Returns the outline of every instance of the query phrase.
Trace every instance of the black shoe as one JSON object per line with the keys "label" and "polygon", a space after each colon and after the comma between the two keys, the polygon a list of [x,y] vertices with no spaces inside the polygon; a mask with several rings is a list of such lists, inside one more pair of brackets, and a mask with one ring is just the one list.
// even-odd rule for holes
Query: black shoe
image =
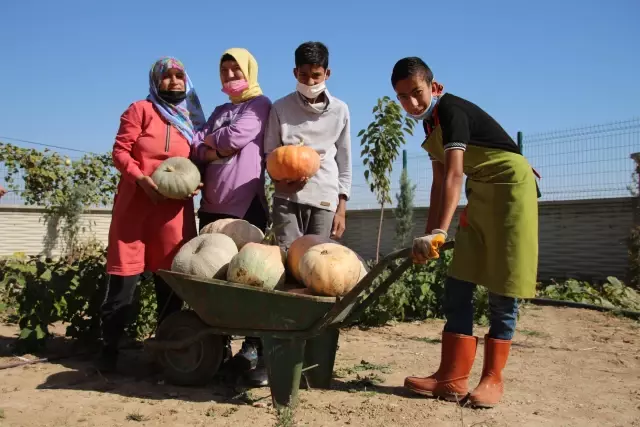
{"label": "black shoe", "polygon": [[227,364],[229,368],[240,373],[244,373],[252,370],[256,368],[258,363],[258,350],[255,344],[245,340],[242,345],[242,347],[235,356],[232,357]]}
{"label": "black shoe", "polygon": [[248,385],[258,387],[264,387],[269,385],[267,371],[264,362],[263,358],[260,358],[255,369],[251,370],[245,374],[245,379]]}
{"label": "black shoe", "polygon": [[93,365],[95,369],[102,373],[111,373],[116,371],[117,366],[118,354],[117,350],[107,349],[109,348],[103,348],[97,357],[93,360]]}
{"label": "black shoe", "polygon": [[224,364],[228,362],[233,356],[233,354],[231,344],[231,338],[227,337],[224,344],[223,355],[222,364]]}

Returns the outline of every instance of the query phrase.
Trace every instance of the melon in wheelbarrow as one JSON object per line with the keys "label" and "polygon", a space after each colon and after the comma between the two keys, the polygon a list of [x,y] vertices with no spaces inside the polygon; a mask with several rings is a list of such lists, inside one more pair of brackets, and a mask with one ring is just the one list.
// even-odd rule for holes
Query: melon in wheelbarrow
{"label": "melon in wheelbarrow", "polygon": [[225,279],[229,264],[233,258],[238,252],[235,242],[228,236],[224,234],[215,233],[213,234],[204,234],[196,237],[183,245],[174,259],[170,270],[203,278],[208,278]]}
{"label": "melon in wheelbarrow", "polygon": [[335,243],[323,243],[311,247],[303,256],[299,264],[300,276],[304,285],[317,295],[324,296],[342,296],[348,293],[358,283],[363,265],[355,252],[345,246]]}
{"label": "melon in wheelbarrow", "polygon": [[286,257],[285,253],[277,246],[255,243],[251,242],[246,244],[230,262],[227,274],[227,280],[231,282],[273,290],[284,283],[286,274],[284,265]]}
{"label": "melon in wheelbarrow", "polygon": [[207,225],[202,229],[201,234],[218,233],[224,234],[232,238],[236,244],[238,250],[241,250],[246,244],[251,242],[256,243],[261,243],[265,237],[264,233],[257,227],[245,220],[232,218],[224,218]]}

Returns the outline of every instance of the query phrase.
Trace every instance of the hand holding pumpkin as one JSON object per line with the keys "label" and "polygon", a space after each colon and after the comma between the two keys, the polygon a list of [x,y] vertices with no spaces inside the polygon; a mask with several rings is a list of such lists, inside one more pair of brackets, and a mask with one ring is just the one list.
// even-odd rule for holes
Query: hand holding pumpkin
{"label": "hand holding pumpkin", "polygon": [[154,204],[164,201],[166,198],[158,192],[158,188],[154,181],[153,181],[151,177],[147,176],[142,176],[137,180],[137,184],[141,187]]}
{"label": "hand holding pumpkin", "polygon": [[197,196],[200,192],[200,191],[203,187],[203,182],[199,183],[197,188],[187,197],[189,199]]}
{"label": "hand holding pumpkin", "polygon": [[288,181],[284,180],[280,181],[274,181],[275,191],[282,193],[290,194],[299,192],[306,184],[309,178],[304,178],[294,181]]}

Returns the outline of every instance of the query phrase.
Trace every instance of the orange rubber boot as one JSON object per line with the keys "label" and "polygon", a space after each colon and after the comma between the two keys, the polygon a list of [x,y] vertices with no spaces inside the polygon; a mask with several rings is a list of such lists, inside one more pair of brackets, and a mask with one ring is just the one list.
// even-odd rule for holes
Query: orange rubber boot
{"label": "orange rubber boot", "polygon": [[428,377],[409,377],[405,379],[405,387],[413,392],[424,396],[439,397],[451,401],[461,401],[468,393],[468,379],[475,357],[477,345],[477,338],[473,336],[461,335],[444,332],[442,336],[441,359],[439,368],[436,373]]}
{"label": "orange rubber boot", "polygon": [[478,385],[474,390],[469,397],[469,403],[473,406],[481,408],[490,408],[498,404],[504,392],[504,386],[502,372],[507,362],[508,356],[510,351],[511,341],[507,340],[501,340],[490,338],[487,334],[485,341],[483,369],[480,381]]}

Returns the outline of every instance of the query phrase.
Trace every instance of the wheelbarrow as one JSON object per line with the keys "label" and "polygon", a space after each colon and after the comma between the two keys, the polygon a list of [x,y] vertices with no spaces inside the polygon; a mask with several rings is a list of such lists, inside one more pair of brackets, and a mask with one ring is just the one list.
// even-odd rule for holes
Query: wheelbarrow
{"label": "wheelbarrow", "polygon": [[[329,389],[332,379],[340,328],[351,324],[364,310],[378,299],[413,263],[410,257],[411,249],[402,249],[386,256],[348,293],[341,298],[313,296],[278,290],[269,290],[213,279],[205,279],[161,269],[158,273],[190,308],[170,315],[159,325],[156,336],[145,341],[145,348],[154,353],[162,368],[166,379],[173,384],[191,386],[204,384],[211,380],[221,366],[225,350],[224,336],[234,335],[260,337],[262,341],[266,367],[273,402],[275,407],[290,406],[296,402],[303,371],[306,384],[312,388]],[[403,259],[383,282],[375,285],[375,279],[389,266],[399,259]],[[441,250],[453,248],[453,242],[448,242]]]}

